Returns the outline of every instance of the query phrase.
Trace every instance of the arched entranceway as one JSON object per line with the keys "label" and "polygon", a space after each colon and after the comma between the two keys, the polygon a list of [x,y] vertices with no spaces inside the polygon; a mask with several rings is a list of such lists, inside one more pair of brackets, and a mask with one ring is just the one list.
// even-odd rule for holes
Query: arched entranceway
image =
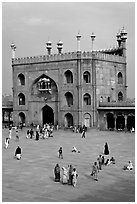
{"label": "arched entranceway", "polygon": [[53,109],[49,106],[47,105],[43,107],[42,110],[42,117],[43,125],[47,123],[50,124],[48,123],[52,123],[54,126],[54,116]]}
{"label": "arched entranceway", "polygon": [[123,130],[125,127],[125,119],[123,115],[121,114],[117,116],[116,123],[116,129],[119,130]]}
{"label": "arched entranceway", "polygon": [[91,124],[91,117],[89,113],[86,113],[84,116],[84,125],[89,128]]}
{"label": "arched entranceway", "polygon": [[114,115],[112,113],[108,113],[107,116],[107,128],[110,129],[114,129],[115,125],[114,119]]}
{"label": "arched entranceway", "polygon": [[24,124],[25,122],[25,114],[22,112],[20,112],[19,115],[19,123],[20,123]]}
{"label": "arched entranceway", "polygon": [[68,112],[65,116],[65,127],[69,127],[73,126],[73,116],[69,113]]}
{"label": "arched entranceway", "polygon": [[127,120],[127,129],[129,132],[132,128],[132,126],[135,130],[135,116],[133,115],[128,115]]}

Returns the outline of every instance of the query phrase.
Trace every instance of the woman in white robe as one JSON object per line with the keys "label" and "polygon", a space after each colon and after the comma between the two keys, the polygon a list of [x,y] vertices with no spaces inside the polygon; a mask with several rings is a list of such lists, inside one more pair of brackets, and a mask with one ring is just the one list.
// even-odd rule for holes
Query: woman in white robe
{"label": "woman in white robe", "polygon": [[64,167],[62,167],[62,182],[63,184],[67,184],[68,182],[68,170]]}

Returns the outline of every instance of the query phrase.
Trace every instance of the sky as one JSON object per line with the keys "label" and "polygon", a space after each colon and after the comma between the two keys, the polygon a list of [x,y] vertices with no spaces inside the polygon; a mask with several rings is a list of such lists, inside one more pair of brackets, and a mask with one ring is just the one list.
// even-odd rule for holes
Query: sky
{"label": "sky", "polygon": [[10,45],[13,41],[16,46],[16,57],[27,57],[47,54],[46,43],[48,40],[52,41],[53,50],[52,51],[53,54],[57,53],[57,43],[60,39],[63,43],[63,52],[67,52],[76,51],[77,47],[76,35],[80,32],[81,36],[81,51],[90,51],[92,46],[90,35],[94,32],[96,36],[94,44],[94,49],[96,50],[109,48],[117,45],[116,36],[117,32],[124,26],[128,34],[127,45],[127,84],[128,86],[127,97],[133,99],[135,96],[135,2],[115,2],[111,3],[107,2],[40,2],[42,3],[34,2],[3,2],[2,5],[2,94],[12,94],[12,82],[11,51]]}

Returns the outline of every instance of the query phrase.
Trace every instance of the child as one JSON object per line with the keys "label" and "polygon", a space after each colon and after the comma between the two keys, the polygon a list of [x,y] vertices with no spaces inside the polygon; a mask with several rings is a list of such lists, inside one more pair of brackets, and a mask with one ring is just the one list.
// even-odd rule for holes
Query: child
{"label": "child", "polygon": [[97,181],[98,181],[98,173],[99,169],[98,171],[97,161],[96,163],[95,161],[92,167],[92,171],[91,176],[94,176],[94,180]]}
{"label": "child", "polygon": [[63,154],[62,147],[60,147],[58,151],[59,155],[59,158],[63,159]]}

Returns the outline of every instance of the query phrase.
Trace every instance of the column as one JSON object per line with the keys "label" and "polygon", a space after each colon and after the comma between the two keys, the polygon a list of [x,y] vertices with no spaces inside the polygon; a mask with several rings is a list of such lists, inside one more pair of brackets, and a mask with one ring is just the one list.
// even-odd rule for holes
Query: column
{"label": "column", "polygon": [[77,80],[77,84],[78,98],[78,125],[80,125],[81,127],[82,123],[82,100],[83,100],[82,96],[82,92],[81,77],[81,53],[79,50],[77,53],[77,75],[78,79]]}
{"label": "column", "polygon": [[5,111],[2,111],[2,122],[4,122]]}
{"label": "column", "polygon": [[124,116],[125,120],[125,131],[127,131],[127,115]]}
{"label": "column", "polygon": [[92,84],[93,90],[92,88],[93,92],[93,107],[92,105],[93,113],[93,126],[96,126],[96,115],[97,111],[96,108],[97,104],[96,93],[96,70],[95,61],[94,57],[95,55],[92,51]]}
{"label": "column", "polygon": [[116,130],[116,121],[117,117],[115,113],[114,118],[114,130]]}

